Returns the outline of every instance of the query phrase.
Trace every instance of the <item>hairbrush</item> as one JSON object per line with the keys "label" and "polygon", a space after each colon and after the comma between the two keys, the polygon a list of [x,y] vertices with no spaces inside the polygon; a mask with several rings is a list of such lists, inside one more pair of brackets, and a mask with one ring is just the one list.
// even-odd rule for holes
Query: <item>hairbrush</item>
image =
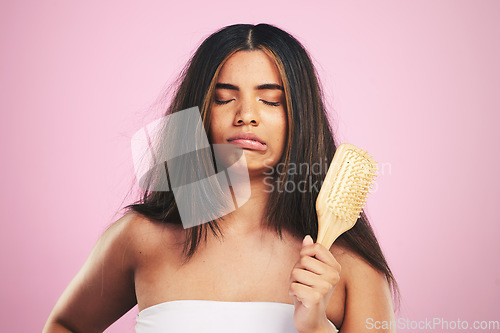
{"label": "hairbrush", "polygon": [[367,152],[351,144],[344,143],[338,146],[320,190],[316,203],[316,208],[318,219],[318,233],[317,242],[329,248],[340,235],[352,228],[355,224],[366,202],[367,196],[376,176],[377,164]]}

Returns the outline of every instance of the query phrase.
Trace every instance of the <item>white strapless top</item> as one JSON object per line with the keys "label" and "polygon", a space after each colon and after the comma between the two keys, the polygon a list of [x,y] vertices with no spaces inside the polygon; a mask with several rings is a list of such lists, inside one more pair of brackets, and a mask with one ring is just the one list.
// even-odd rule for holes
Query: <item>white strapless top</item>
{"label": "white strapless top", "polygon": [[[294,305],[274,302],[237,302],[202,300],[177,300],[161,303],[144,309],[137,314],[135,329],[136,333],[240,333],[297,333],[293,323]],[[332,326],[336,329],[332,322]]]}

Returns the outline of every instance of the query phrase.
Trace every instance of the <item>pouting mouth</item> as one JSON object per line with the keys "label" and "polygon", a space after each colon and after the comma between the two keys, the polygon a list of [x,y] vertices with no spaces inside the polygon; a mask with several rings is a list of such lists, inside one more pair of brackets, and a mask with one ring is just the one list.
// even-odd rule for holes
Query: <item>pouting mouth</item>
{"label": "pouting mouth", "polygon": [[254,134],[249,132],[242,132],[233,136],[226,140],[229,142],[236,140],[249,140],[258,142],[264,145],[266,145],[266,143],[264,141]]}

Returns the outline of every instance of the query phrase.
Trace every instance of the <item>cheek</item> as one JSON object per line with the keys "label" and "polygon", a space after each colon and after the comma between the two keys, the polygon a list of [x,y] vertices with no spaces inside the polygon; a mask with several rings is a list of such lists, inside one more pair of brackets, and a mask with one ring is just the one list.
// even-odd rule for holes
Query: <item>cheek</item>
{"label": "cheek", "polygon": [[281,141],[281,153],[282,157],[285,152],[286,146],[286,145],[288,137],[288,130],[289,132],[288,125],[287,126],[288,122],[287,116],[285,113],[282,118],[282,122]]}
{"label": "cheek", "polygon": [[288,134],[287,121],[287,117],[284,110],[282,114],[273,116],[269,121],[272,121],[272,128],[271,130],[273,134],[273,140],[276,144],[276,148],[282,152],[284,151],[284,149]]}
{"label": "cheek", "polygon": [[277,132],[280,133],[280,141],[284,142],[283,143],[283,146],[286,140],[288,131],[287,120],[287,116],[284,111],[283,113],[279,119],[277,121],[279,125],[278,125],[280,130]]}
{"label": "cheek", "polygon": [[218,114],[215,112],[211,112],[210,121],[209,137],[212,141],[216,140],[215,141],[223,135],[223,123],[224,119]]}

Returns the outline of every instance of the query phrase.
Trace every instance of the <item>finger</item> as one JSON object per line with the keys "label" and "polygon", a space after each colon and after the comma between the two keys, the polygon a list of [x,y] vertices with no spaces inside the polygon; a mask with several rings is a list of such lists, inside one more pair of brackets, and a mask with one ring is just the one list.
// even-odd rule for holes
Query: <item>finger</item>
{"label": "finger", "polygon": [[328,264],[329,264],[333,263],[334,259],[333,254],[327,249],[322,245],[319,243],[315,243],[307,246],[302,247],[300,251],[300,255],[303,256],[303,255],[314,256],[318,259]]}
{"label": "finger", "polygon": [[317,275],[323,279],[335,285],[340,279],[340,265],[331,266],[324,263],[313,257],[303,256],[297,263],[292,270],[296,268],[309,271]]}
{"label": "finger", "polygon": [[302,284],[296,283],[292,283],[290,287],[290,295],[294,296],[307,308],[314,304],[317,304],[321,302],[322,295],[314,290],[314,289],[308,286]]}
{"label": "finger", "polygon": [[297,263],[294,268],[305,269],[319,275],[323,275],[326,274],[331,267],[319,260],[310,256],[302,256]]}
{"label": "finger", "polygon": [[290,282],[292,283],[296,282],[307,285],[308,286],[314,287],[318,285],[318,279],[321,280],[320,276],[314,273],[307,270],[296,268],[294,268],[291,273],[290,278]]}
{"label": "finger", "polygon": [[323,295],[324,295],[332,291],[337,283],[337,279],[331,278],[327,279],[323,277],[306,270],[300,269],[294,269],[292,271],[290,280],[291,284],[296,283],[302,284],[312,288],[316,291]]}
{"label": "finger", "polygon": [[302,243],[302,247],[308,246],[314,244],[314,242],[311,236],[310,235],[306,235],[304,238]]}
{"label": "finger", "polygon": [[340,266],[336,260],[331,252],[322,245],[318,243],[313,244],[308,246],[303,247],[300,252],[300,256],[309,256],[314,257],[328,265],[335,267],[340,269]]}

